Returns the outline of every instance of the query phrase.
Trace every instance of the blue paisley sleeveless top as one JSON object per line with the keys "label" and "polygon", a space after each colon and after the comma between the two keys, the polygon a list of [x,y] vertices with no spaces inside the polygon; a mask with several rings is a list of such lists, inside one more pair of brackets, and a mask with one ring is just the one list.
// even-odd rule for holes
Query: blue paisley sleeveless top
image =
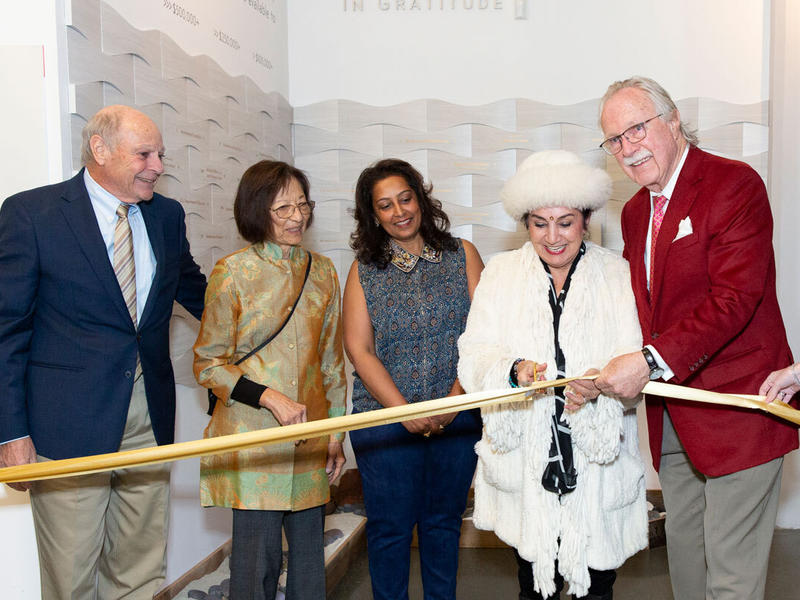
{"label": "blue paisley sleeveless top", "polygon": [[[458,358],[457,340],[464,330],[470,305],[466,273],[466,261],[463,246],[460,242],[458,250],[436,252],[426,245],[421,257],[417,258],[393,245],[393,260],[382,270],[371,264],[358,264],[358,271],[374,333],[376,353],[400,391],[409,403],[446,396],[456,378]],[[354,373],[353,412],[358,413],[382,408],[379,402],[369,394],[357,373]]]}

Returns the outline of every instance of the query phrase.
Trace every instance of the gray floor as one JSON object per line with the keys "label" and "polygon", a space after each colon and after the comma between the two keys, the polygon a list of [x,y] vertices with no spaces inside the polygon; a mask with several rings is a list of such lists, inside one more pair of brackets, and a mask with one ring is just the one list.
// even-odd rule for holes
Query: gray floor
{"label": "gray floor", "polygon": [[[516,580],[516,564],[510,549],[462,549],[460,553],[457,600],[517,600],[518,590]],[[644,551],[629,559],[618,572],[618,578],[614,588],[614,600],[672,600],[665,547]],[[776,530],[773,541],[766,593],[766,600],[800,599],[800,590],[796,579],[800,569],[800,530]],[[335,591],[329,596],[328,600],[372,600],[366,552],[356,562]],[[409,594],[410,600],[422,599],[417,550],[412,550],[412,561]]]}

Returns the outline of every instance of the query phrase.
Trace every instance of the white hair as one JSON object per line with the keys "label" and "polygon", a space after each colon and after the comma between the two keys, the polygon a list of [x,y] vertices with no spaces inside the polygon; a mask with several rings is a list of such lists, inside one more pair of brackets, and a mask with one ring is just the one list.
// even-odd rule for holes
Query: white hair
{"label": "white hair", "polygon": [[[662,120],[667,121],[672,117],[677,108],[673,100],[663,87],[654,80],[646,77],[635,76],[621,81],[617,81],[611,84],[600,101],[600,115],[602,115],[605,104],[612,96],[622,89],[635,88],[645,92],[654,105],[656,112],[660,114]],[[695,129],[690,128],[686,122],[680,121],[680,132],[688,143],[695,146],[699,144]]]}

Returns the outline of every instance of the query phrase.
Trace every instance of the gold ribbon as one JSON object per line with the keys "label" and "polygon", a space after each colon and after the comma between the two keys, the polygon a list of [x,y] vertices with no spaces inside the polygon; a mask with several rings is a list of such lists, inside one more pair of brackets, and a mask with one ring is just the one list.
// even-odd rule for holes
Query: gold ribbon
{"label": "gold ribbon", "polygon": [[[30,481],[87,474],[123,468],[129,468],[229,452],[276,443],[326,436],[331,434],[504,403],[528,399],[532,392],[551,387],[558,387],[578,379],[593,379],[597,376],[579,376],[550,381],[536,382],[524,388],[493,390],[460,395],[304,423],[205,439],[113,453],[27,464],[0,469],[0,483]],[[679,399],[761,410],[800,425],[800,412],[781,402],[766,403],[761,396],[723,394],[658,382],[649,382],[644,389],[644,393]]]}

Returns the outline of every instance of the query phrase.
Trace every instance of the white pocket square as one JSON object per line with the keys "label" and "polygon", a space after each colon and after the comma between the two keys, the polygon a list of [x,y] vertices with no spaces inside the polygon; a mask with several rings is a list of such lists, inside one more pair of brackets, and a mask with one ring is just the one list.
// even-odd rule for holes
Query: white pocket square
{"label": "white pocket square", "polygon": [[673,243],[693,233],[690,217],[687,216],[686,218],[680,221],[678,231],[673,241]]}

